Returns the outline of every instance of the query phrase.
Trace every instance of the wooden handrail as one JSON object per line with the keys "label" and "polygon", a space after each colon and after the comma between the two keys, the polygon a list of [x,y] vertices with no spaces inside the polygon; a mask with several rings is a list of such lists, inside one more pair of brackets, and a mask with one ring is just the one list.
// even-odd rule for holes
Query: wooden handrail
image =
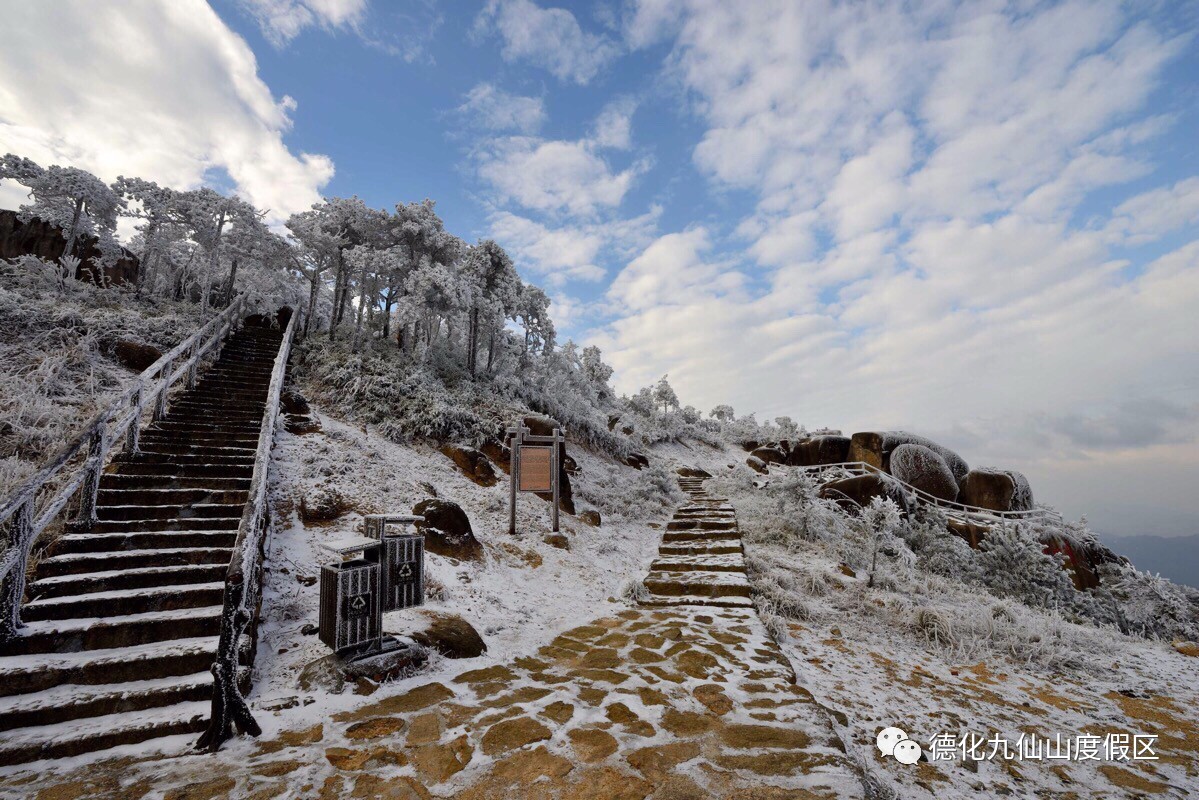
{"label": "wooden handrail", "polygon": [[1060,520],[1060,515],[1051,509],[1042,507],[1021,511],[1001,511],[944,500],[901,480],[893,475],[872,464],[860,461],[818,465],[802,466],[798,469],[813,471],[839,468],[851,473],[860,475],[874,474],[896,485],[902,490],[914,496],[918,502],[936,506],[942,509],[958,515],[992,521],[998,519],[1002,521],[1039,520],[1045,519]]}
{"label": "wooden handrail", "polygon": [[[96,523],[95,508],[100,479],[113,443],[125,435],[125,452],[138,453],[142,416],[148,404],[153,403],[153,421],[159,421],[167,412],[169,391],[185,375],[194,387],[197,364],[215,346],[219,346],[231,330],[240,323],[246,300],[243,293],[220,313],[138,375],[110,404],[98,413],[42,468],[23,482],[0,508],[0,527],[6,528],[5,548],[0,558],[0,640],[11,638],[21,629],[20,610],[31,548],[39,535],[56,517],[78,491],[80,497],[78,523],[84,527]],[[87,455],[57,490],[38,507],[39,495],[86,447]],[[172,368],[182,357],[178,370]]]}
{"label": "wooden handrail", "polygon": [[302,312],[297,309],[291,316],[273,366],[265,409],[261,425],[251,486],[226,574],[220,630],[220,638],[211,671],[214,677],[211,715],[208,728],[195,745],[199,749],[214,753],[232,734],[233,726],[240,733],[258,736],[262,730],[253,717],[238,685],[243,635],[250,633],[252,650],[256,636],[261,587],[261,569],[264,556],[265,530],[267,526],[266,505],[270,461],[287,363]]}

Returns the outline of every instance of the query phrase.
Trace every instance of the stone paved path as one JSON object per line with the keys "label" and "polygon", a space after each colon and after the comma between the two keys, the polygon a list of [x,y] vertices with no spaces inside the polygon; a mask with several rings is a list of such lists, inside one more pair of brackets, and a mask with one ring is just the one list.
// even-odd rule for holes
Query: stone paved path
{"label": "stone paved path", "polygon": [[[429,683],[337,715],[319,726],[255,744],[251,758],[219,777],[203,757],[162,761],[157,776],[108,780],[123,784],[119,793],[100,792],[103,773],[92,773],[72,792],[45,795],[45,799],[91,796],[143,797],[150,786],[172,800],[220,797],[430,798],[551,800],[660,800],[838,798],[862,796],[862,784],[822,710],[797,683],[790,664],[767,635],[746,594],[714,592],[654,595],[650,602],[683,605],[630,609],[563,633],[532,655]],[[704,496],[700,484],[688,486],[693,498],[676,519],[733,519],[733,528],[678,527],[667,530],[662,555],[650,570],[653,576],[730,575],[744,579],[734,514],[721,501]],[[674,532],[698,532],[699,538],[673,539]],[[713,581],[700,587],[737,585]]]}

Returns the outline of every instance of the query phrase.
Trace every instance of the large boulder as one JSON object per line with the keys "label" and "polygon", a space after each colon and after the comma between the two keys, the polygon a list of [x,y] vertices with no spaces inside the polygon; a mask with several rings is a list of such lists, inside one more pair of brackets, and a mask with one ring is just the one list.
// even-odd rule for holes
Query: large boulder
{"label": "large boulder", "polygon": [[349,500],[337,490],[323,485],[307,493],[301,499],[299,509],[300,518],[305,524],[314,523],[328,523],[338,519],[350,510],[351,504]]}
{"label": "large boulder", "polygon": [[1018,472],[985,467],[970,470],[961,482],[961,490],[958,498],[961,503],[997,511],[1031,510],[1034,504],[1031,489],[1026,477]]}
{"label": "large boulder", "polygon": [[511,458],[510,449],[499,438],[489,437],[484,441],[480,447],[481,452],[497,466],[498,466],[506,473],[510,473],[511,468],[510,464]]}
{"label": "large boulder", "polygon": [[977,549],[990,531],[990,526],[953,519],[948,519],[946,523],[949,532],[966,541],[973,549]]}
{"label": "large boulder", "polygon": [[747,466],[760,474],[768,474],[769,470],[765,461],[758,457],[751,454],[746,461]]}
{"label": "large boulder", "polygon": [[458,445],[446,445],[441,448],[441,452],[453,461],[460,471],[477,484],[484,487],[494,486],[498,481],[498,477],[491,463],[485,455],[474,448]]}
{"label": "large boulder", "polygon": [[895,448],[905,444],[915,444],[925,446],[939,455],[949,467],[956,481],[960,484],[969,470],[968,463],[956,453],[930,440],[920,436],[901,431],[889,432],[859,432],[852,435],[846,460],[864,462],[890,473],[890,457]]}
{"label": "large boulder", "polygon": [[482,545],[474,535],[468,517],[460,506],[452,501],[436,498],[428,498],[417,503],[413,509],[413,514],[423,516],[425,520],[416,523],[417,530],[424,534],[426,551],[438,555],[464,561],[479,561],[483,555]]}
{"label": "large boulder", "polygon": [[905,511],[907,507],[907,499],[889,480],[877,475],[870,474],[859,476],[854,476],[826,483],[820,488],[819,496],[824,499],[830,499],[836,502],[847,511],[856,512],[867,505],[876,497],[891,498]]}
{"label": "large boulder", "polygon": [[953,474],[943,458],[931,449],[922,445],[912,444],[903,444],[893,450],[890,457],[890,472],[897,479],[942,500],[955,501],[958,494],[958,486]]}
{"label": "large boulder", "polygon": [[[65,253],[66,241],[61,229],[49,222],[35,217],[24,223],[15,210],[0,210],[0,259],[12,259],[24,255],[33,255],[49,261],[56,261]],[[88,281],[100,285],[118,285],[135,283],[138,277],[139,267],[138,257],[122,247],[121,254],[114,263],[101,269],[97,265],[102,258],[96,237],[82,236],[76,241],[75,254],[81,260],[75,275],[76,280]]]}
{"label": "large boulder", "polygon": [[640,453],[632,452],[625,457],[625,464],[639,470],[649,466],[649,461],[647,457]]}
{"label": "large boulder", "polygon": [[794,466],[813,466],[843,463],[849,460],[848,456],[850,445],[849,437],[834,435],[822,435],[795,442],[791,447],[788,453],[787,464]]}
{"label": "large boulder", "polygon": [[487,645],[478,632],[471,624],[458,615],[422,609],[418,611],[407,633],[414,641],[451,659],[466,658],[474,658],[487,652]]}
{"label": "large boulder", "polygon": [[135,372],[140,373],[152,366],[163,354],[161,350],[150,345],[120,338],[113,343],[111,350],[114,358],[125,367]]}
{"label": "large boulder", "polygon": [[[566,449],[564,441],[559,447],[559,510],[571,515],[576,513],[573,498],[573,492],[569,474],[566,467]],[[556,428],[561,428],[562,424],[551,418],[544,416],[527,416],[523,418],[522,424],[527,427],[532,435],[543,436],[551,436]],[[552,493],[536,493],[541,498],[551,502],[553,498]]]}
{"label": "large boulder", "polygon": [[689,467],[679,467],[676,471],[678,475],[682,477],[699,478],[704,479],[712,477],[711,474],[701,468]]}
{"label": "large boulder", "polygon": [[768,464],[785,464],[787,459],[786,453],[782,449],[772,446],[764,446],[756,448],[752,451],[751,456],[755,457]]}

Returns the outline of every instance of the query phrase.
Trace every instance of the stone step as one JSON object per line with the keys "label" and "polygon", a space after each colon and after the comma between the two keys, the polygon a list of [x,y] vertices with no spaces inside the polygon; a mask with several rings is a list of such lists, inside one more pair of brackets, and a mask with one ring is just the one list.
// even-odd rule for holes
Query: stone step
{"label": "stone step", "polygon": [[740,533],[734,530],[714,531],[693,530],[685,531],[668,531],[663,534],[662,542],[689,542],[740,541]]}
{"label": "stone step", "polygon": [[750,609],[754,608],[752,601],[747,598],[738,597],[685,596],[653,596],[649,599],[641,602],[641,606],[661,608],[685,607],[689,606],[713,608],[735,608]]}
{"label": "stone step", "polygon": [[62,653],[127,647],[150,642],[218,635],[222,605],[126,615],[101,619],[82,619],[31,621],[22,628],[19,634],[5,643],[5,652],[14,655],[42,653]]}
{"label": "stone step", "polygon": [[684,596],[717,598],[734,597],[750,598],[750,586],[747,578],[743,573],[731,572],[703,572],[699,571],[677,572],[665,572],[651,571],[644,582],[650,593],[657,596],[672,597]]}
{"label": "stone step", "polygon": [[225,478],[250,480],[253,473],[253,465],[238,464],[184,463],[164,457],[154,457],[144,454],[134,460],[120,460],[111,465],[106,475],[150,477],[171,477],[192,479]]}
{"label": "stone step", "polygon": [[650,567],[651,572],[680,572],[703,571],[728,572],[745,572],[744,560],[741,552],[726,554],[711,554],[671,555],[661,556],[653,562]]}
{"label": "stone step", "polygon": [[166,431],[150,429],[140,435],[139,442],[141,447],[154,443],[165,443],[184,444],[195,447],[216,448],[229,446],[255,448],[259,439],[259,428],[236,432],[211,430],[196,430],[188,431],[176,430]]}
{"label": "stone step", "polygon": [[195,548],[206,549],[231,547],[236,540],[237,530],[236,526],[218,530],[132,531],[104,533],[91,533],[69,534],[62,536],[51,547],[53,557],[73,554],[130,551],[159,551],[167,549]]}
{"label": "stone step", "polygon": [[143,453],[190,457],[202,459],[202,463],[253,463],[257,446],[257,440],[242,445],[229,442],[214,445],[202,445],[170,440],[153,439],[140,443],[140,449]]}
{"label": "stone step", "polygon": [[29,595],[35,599],[44,599],[120,590],[130,590],[161,586],[183,586],[222,581],[227,571],[227,563],[197,565],[161,566],[64,575],[55,577],[39,578],[29,585]]}
{"label": "stone step", "polygon": [[248,492],[253,478],[192,477],[169,475],[139,475],[107,473],[101,477],[100,488],[102,492],[108,490],[127,491],[196,490],[212,492]]}
{"label": "stone step", "polygon": [[692,530],[715,531],[730,531],[738,529],[736,519],[722,520],[694,519],[676,520],[667,523],[667,530],[674,531]]}
{"label": "stone step", "polygon": [[707,554],[713,555],[730,554],[735,553],[740,554],[744,552],[739,540],[729,539],[710,542],[701,540],[662,544],[658,550],[661,557],[702,555]]}
{"label": "stone step", "polygon": [[66,653],[50,653],[16,656],[0,656],[0,674],[5,677],[0,683],[0,697],[27,695],[44,691],[63,685],[103,685],[155,679],[179,675],[187,675],[208,670],[213,662],[219,640],[215,635],[148,643],[109,649],[100,649]]}
{"label": "stone step", "polygon": [[247,450],[244,455],[229,455],[198,452],[194,453],[166,453],[151,451],[143,451],[137,454],[122,454],[118,456],[116,462],[121,464],[133,462],[150,463],[169,463],[190,466],[201,466],[205,465],[239,467],[250,467],[252,472],[255,455],[255,450]]}
{"label": "stone step", "polygon": [[186,733],[198,733],[206,727],[210,702],[189,702],[137,712],[112,714],[83,721],[79,720],[9,731],[0,744],[0,765],[9,765],[46,759],[70,757],[123,745],[139,743],[155,738]]}
{"label": "stone step", "polygon": [[187,702],[203,701],[211,698],[212,676],[208,670],[193,673],[138,680],[122,683],[93,685],[64,684],[39,692],[0,698],[0,731],[7,731],[35,725],[40,726],[111,714],[123,714]]}
{"label": "stone step", "polygon": [[117,589],[53,598],[38,599],[26,604],[21,611],[22,619],[28,622],[47,620],[65,620],[85,618],[108,618],[138,614],[196,608],[221,604],[223,597],[224,581],[183,585],[154,586],[135,589]]}
{"label": "stone step", "polygon": [[93,551],[56,554],[40,560],[37,566],[37,579],[162,567],[179,567],[220,565],[227,568],[233,553],[232,547],[184,547],[153,549]]}
{"label": "stone step", "polygon": [[223,518],[240,518],[244,503],[191,503],[193,504],[119,505],[98,504],[96,509],[97,517],[102,521],[151,520],[181,520]]}
{"label": "stone step", "polygon": [[170,487],[116,488],[104,487],[103,482],[97,496],[98,506],[180,506],[196,504],[207,505],[217,504],[243,506],[249,494],[245,489],[223,489],[204,486],[193,488],[182,488]]}
{"label": "stone step", "polygon": [[148,518],[117,520],[101,520],[91,528],[90,533],[112,533],[186,531],[192,530],[201,531],[221,531],[236,530],[240,524],[241,518],[240,514],[236,517],[194,517],[182,519],[172,518]]}

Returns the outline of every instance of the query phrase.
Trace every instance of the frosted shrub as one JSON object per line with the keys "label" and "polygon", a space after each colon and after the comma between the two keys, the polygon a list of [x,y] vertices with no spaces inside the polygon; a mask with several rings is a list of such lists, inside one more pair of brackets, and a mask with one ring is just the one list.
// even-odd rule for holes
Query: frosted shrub
{"label": "frosted shrub", "polygon": [[1022,525],[993,528],[980,546],[978,564],[984,584],[998,595],[1017,599],[1033,607],[1056,607],[1070,601],[1074,593],[1074,588],[1064,568],[1064,560],[1059,556],[1046,555],[1040,542],[1033,538]]}
{"label": "frosted shrub", "polygon": [[954,639],[952,627],[948,617],[935,609],[918,608],[913,615],[913,627],[933,643],[938,644],[951,645]]}
{"label": "frosted shrub", "polygon": [[1199,605],[1199,592],[1174,584],[1158,575],[1141,571],[1130,565],[1114,565],[1105,565],[1101,578],[1110,588],[1111,593],[1119,602],[1122,615],[1121,627],[1128,632],[1150,637],[1168,639],[1180,638],[1199,642],[1199,624],[1195,623]]}
{"label": "frosted shrub", "polygon": [[638,579],[634,579],[626,583],[622,590],[621,595],[624,600],[634,604],[644,602],[650,599],[651,594],[642,580]]}

